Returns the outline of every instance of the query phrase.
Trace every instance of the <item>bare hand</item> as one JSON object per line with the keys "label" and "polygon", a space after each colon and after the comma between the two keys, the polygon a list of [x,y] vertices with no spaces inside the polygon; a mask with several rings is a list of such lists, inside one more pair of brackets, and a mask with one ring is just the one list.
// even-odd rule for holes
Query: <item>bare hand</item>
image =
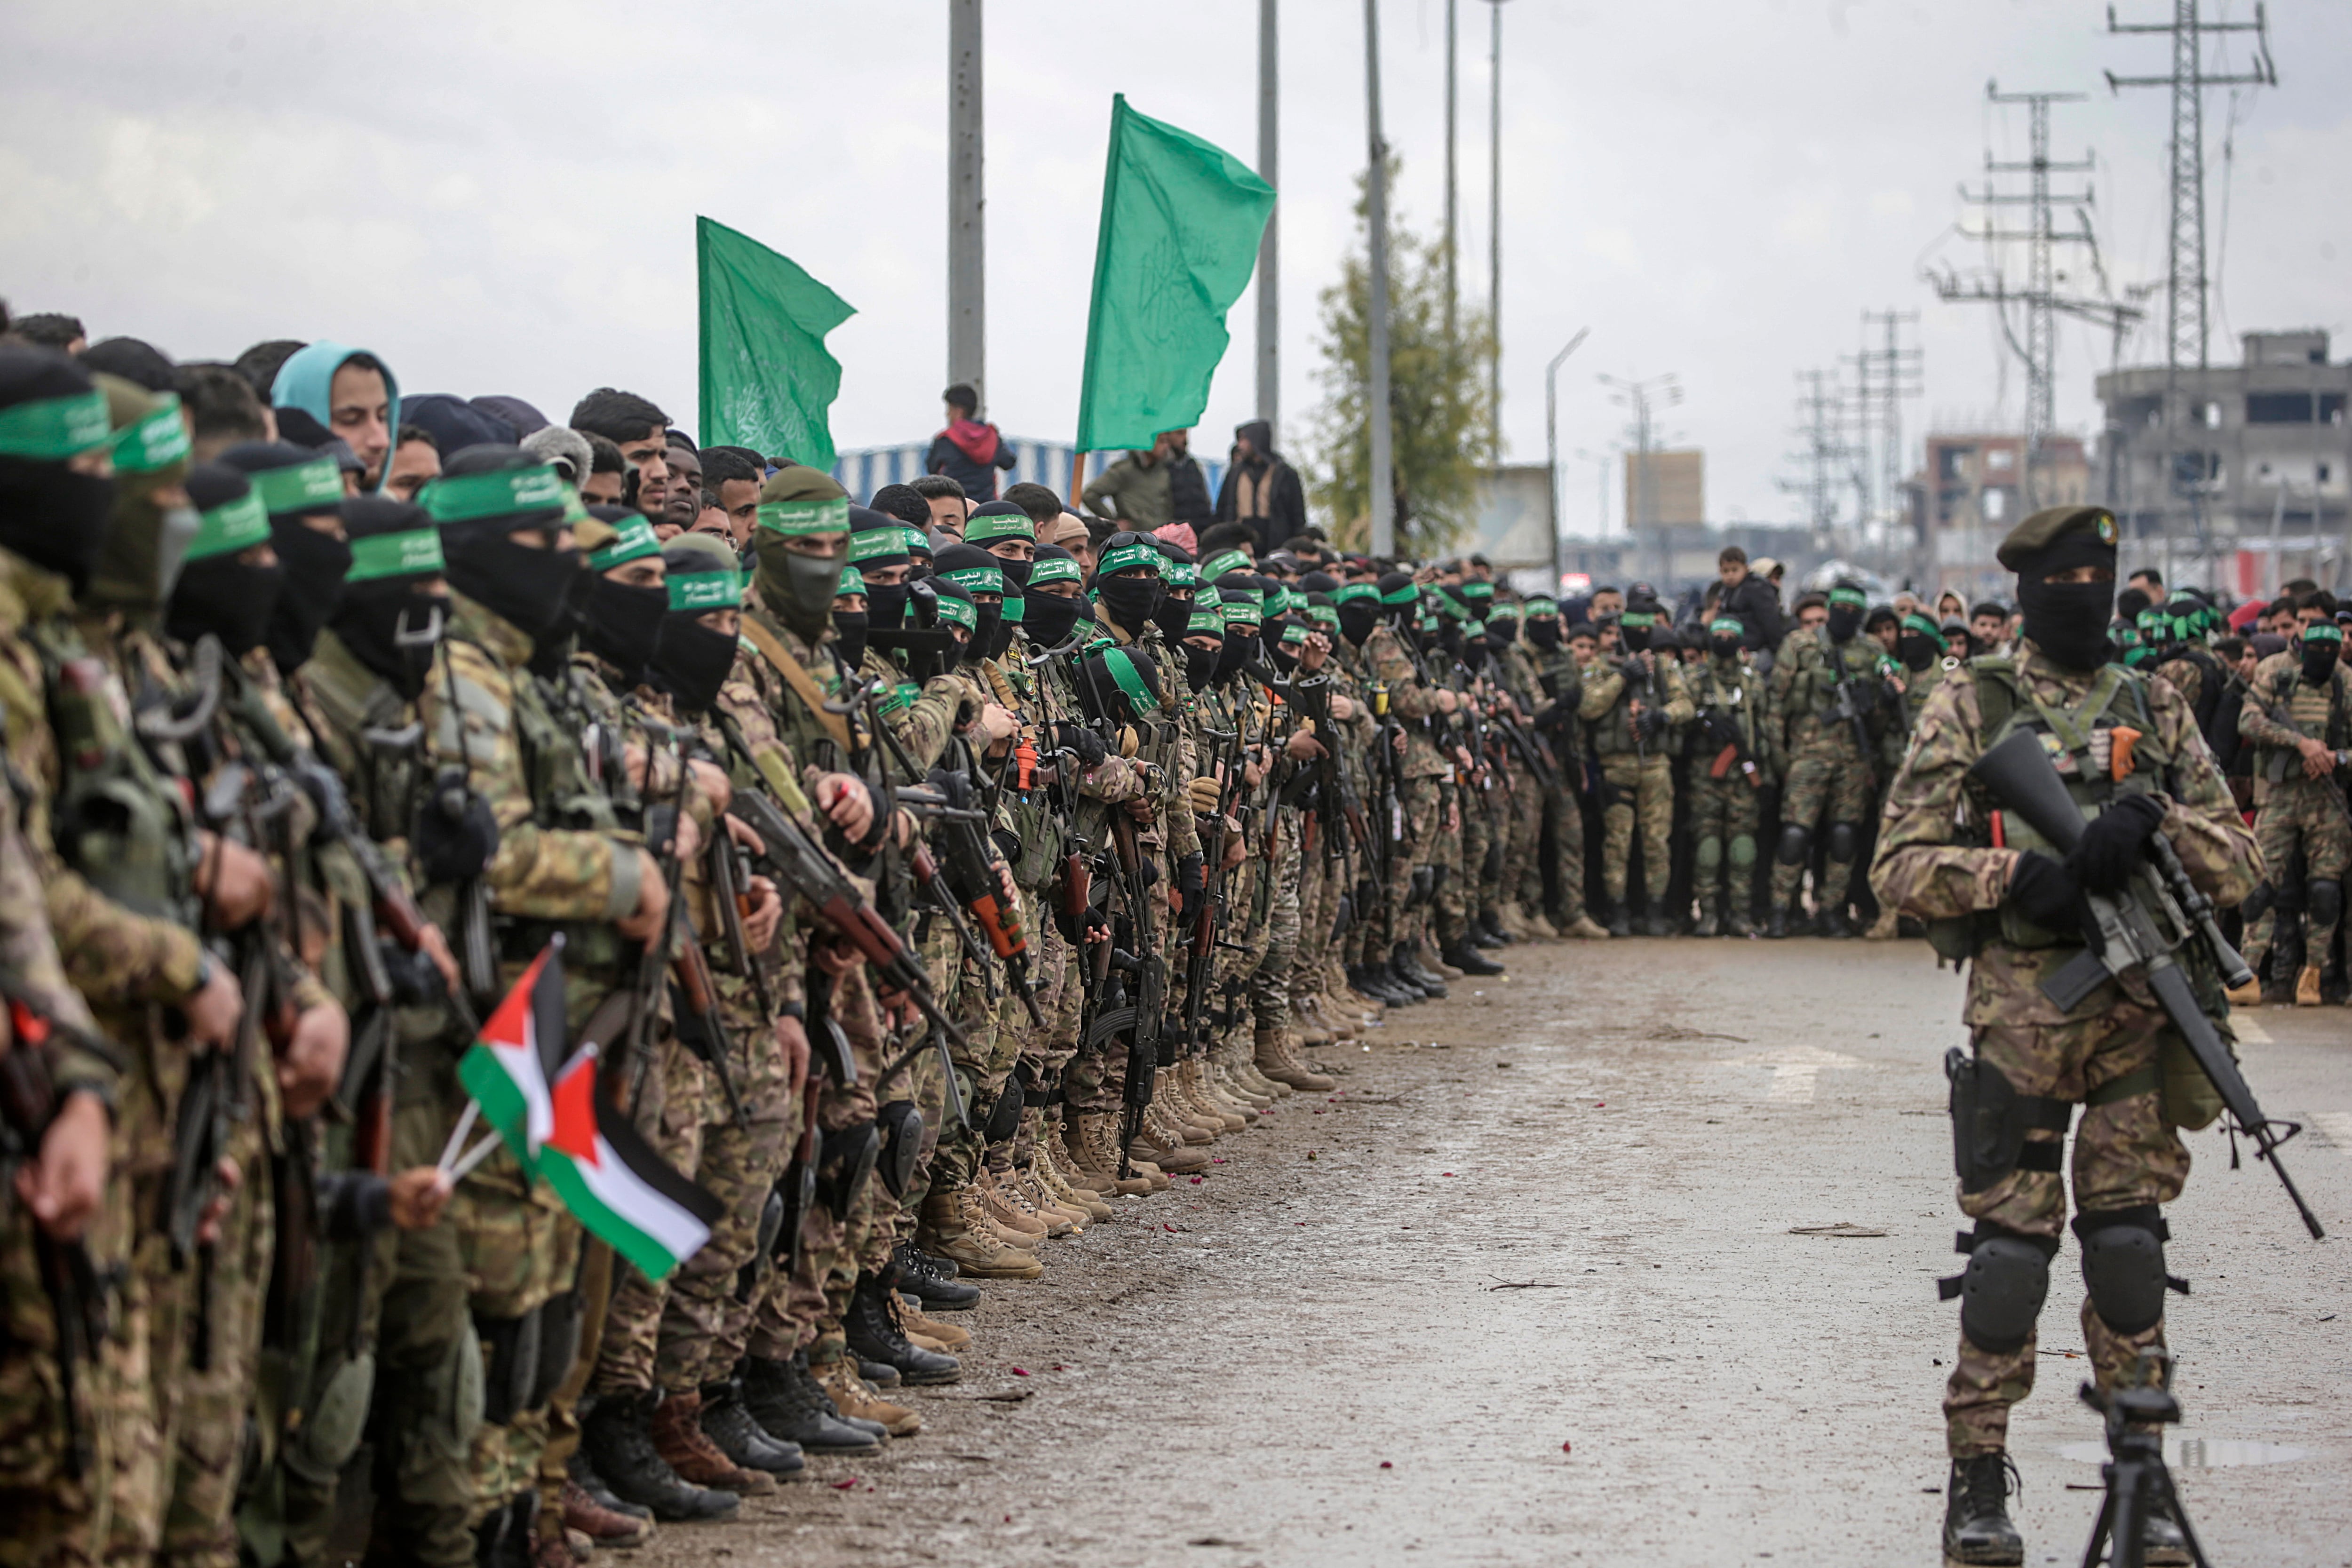
{"label": "bare hand", "polygon": [[73,1241],[80,1237],[97,1210],[106,1184],[110,1163],[110,1128],[106,1109],[95,1095],[80,1091],[68,1096],[43,1136],[37,1159],[21,1163],[15,1176],[17,1194],[43,1233],[56,1241]]}
{"label": "bare hand", "polygon": [[1248,851],[1241,824],[1228,816],[1219,869],[1221,873],[1229,872],[1239,867],[1247,857]]}
{"label": "bare hand", "polygon": [[983,706],[979,716],[978,727],[985,738],[987,749],[992,749],[1019,731],[1020,721],[1011,710],[995,702],[989,702]]}
{"label": "bare hand", "polygon": [[863,783],[852,774],[835,773],[821,774],[814,784],[817,807],[854,842],[863,842],[873,820],[872,801]]}
{"label": "bare hand", "polygon": [[224,1222],[242,1181],[242,1169],[234,1158],[224,1155],[216,1161],[215,1171],[216,1185],[215,1193],[199,1215],[196,1230],[198,1243],[211,1245],[219,1241]]}
{"label": "bare hand", "polygon": [[863,956],[854,945],[839,940],[812,943],[811,958],[827,975],[837,979],[847,974],[864,961]]}
{"label": "bare hand", "polygon": [[1331,698],[1329,705],[1331,714],[1335,721],[1349,721],[1356,716],[1357,707],[1353,700],[1344,695],[1337,695]]}
{"label": "bare hand", "polygon": [[641,791],[646,787],[648,765],[648,754],[646,749],[640,743],[628,743],[623,747],[623,761],[625,773],[632,788]]}
{"label": "bare hand", "polygon": [[458,992],[460,984],[459,969],[445,937],[437,925],[428,923],[419,928],[418,949],[440,974],[447,991],[453,995]]}
{"label": "bare hand", "polygon": [[194,889],[205,900],[208,915],[221,929],[234,931],[268,914],[272,904],[273,882],[267,862],[251,848],[206,831],[200,833],[201,857]]}
{"label": "bare hand", "polygon": [[615,921],[615,928],[625,938],[640,942],[653,941],[663,928],[669,911],[669,893],[662,868],[647,850],[636,849],[640,888],[637,905],[632,913]]}
{"label": "bare hand", "polygon": [[1434,693],[1436,703],[1442,712],[1451,714],[1456,711],[1459,706],[1459,700],[1454,692],[1449,689],[1440,688]]}
{"label": "bare hand", "polygon": [[693,818],[681,812],[677,816],[674,832],[675,841],[672,850],[677,858],[689,862],[697,858],[701,849],[699,827]]}
{"label": "bare hand", "polygon": [[708,761],[696,759],[690,762],[691,775],[698,791],[709,802],[714,812],[723,814],[731,802],[733,787],[731,781],[724,771]]}
{"label": "bare hand", "polygon": [[1153,822],[1156,816],[1157,802],[1148,795],[1137,797],[1122,803],[1122,808],[1132,820],[1147,826]]}
{"label": "bare hand", "polygon": [[226,1048],[234,1037],[244,1006],[240,984],[235,973],[226,965],[215,961],[211,979],[196,992],[178,1004],[189,1022],[190,1041],[200,1047]]}
{"label": "bare hand", "polygon": [[315,1114],[325,1103],[340,1081],[348,1050],[350,1023],[340,1004],[330,1001],[304,1009],[297,1017],[291,1038],[274,1064],[285,1113],[299,1119]]}
{"label": "bare hand", "polygon": [[1296,762],[1314,761],[1328,755],[1328,751],[1315,734],[1304,730],[1292,734],[1286,742],[1285,755]]}
{"label": "bare hand", "polygon": [[751,908],[742,914],[742,927],[745,943],[755,952],[764,952],[772,944],[783,913],[783,904],[776,884],[766,876],[753,876],[745,888]]}
{"label": "bare hand", "polygon": [[2326,777],[2334,771],[2334,755],[2321,741],[2306,737],[2297,742],[2297,750],[2301,753],[2303,769],[2307,777],[2315,778]]}
{"label": "bare hand", "polygon": [[407,1169],[390,1178],[390,1216],[394,1226],[406,1232],[428,1229],[437,1223],[455,1190],[449,1173],[432,1165]]}
{"label": "bare hand", "polygon": [[1019,906],[1017,889],[1009,866],[1001,860],[994,863],[998,889],[1005,910],[1017,912]]}
{"label": "bare hand", "polygon": [[1327,661],[1332,646],[1329,637],[1321,632],[1310,633],[1301,647],[1299,667],[1309,674],[1318,672]]}
{"label": "bare hand", "polygon": [[1402,758],[1406,754],[1408,748],[1406,735],[1400,730],[1391,736],[1391,748],[1396,757]]}
{"label": "bare hand", "polygon": [[811,1047],[803,1023],[797,1017],[783,1016],[776,1021],[774,1035],[786,1074],[788,1098],[797,1100],[804,1089],[810,1063]]}

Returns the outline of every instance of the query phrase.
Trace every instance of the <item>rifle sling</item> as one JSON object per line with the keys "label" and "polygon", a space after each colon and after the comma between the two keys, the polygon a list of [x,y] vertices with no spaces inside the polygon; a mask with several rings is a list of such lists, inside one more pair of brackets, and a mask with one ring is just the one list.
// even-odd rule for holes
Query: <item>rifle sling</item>
{"label": "rifle sling", "polygon": [[793,689],[846,757],[855,754],[845,718],[826,709],[824,692],[812,674],[793,655],[779,638],[753,616],[744,616],[740,629]]}

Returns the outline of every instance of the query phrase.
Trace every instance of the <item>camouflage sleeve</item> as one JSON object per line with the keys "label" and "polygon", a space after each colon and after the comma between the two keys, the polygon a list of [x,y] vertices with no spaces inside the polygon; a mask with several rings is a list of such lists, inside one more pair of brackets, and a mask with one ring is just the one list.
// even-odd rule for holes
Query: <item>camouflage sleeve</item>
{"label": "camouflage sleeve", "polygon": [[1580,692],[1578,701],[1578,716],[1587,723],[1595,722],[1607,715],[1615,706],[1624,689],[1626,677],[1612,665],[1604,665],[1596,660],[1580,680]]}
{"label": "camouflage sleeve", "polygon": [[2263,668],[2259,669],[2240,709],[2239,731],[2242,738],[2258,745],[2286,749],[2296,748],[2301,737],[2270,716],[2270,710],[2284,710],[2275,675],[2284,666],[2266,660]]}
{"label": "camouflage sleeve", "polygon": [[17,827],[15,792],[0,786],[0,963],[30,1002],[57,1021],[86,1030],[94,1027],[82,994],[69,984],[49,922],[44,889],[34,848]]}
{"label": "camouflage sleeve", "polygon": [[84,995],[140,1002],[173,1002],[185,998],[196,989],[203,954],[194,932],[175,924],[138,915],[101,894],[53,854],[43,854],[41,871],[48,921],[70,984]]}
{"label": "camouflage sleeve", "polygon": [[1667,693],[1664,710],[1670,723],[1687,724],[1696,718],[1696,710],[1678,660],[1667,660],[1660,662],[1659,670]]}
{"label": "camouflage sleeve", "polygon": [[2233,906],[2248,897],[2265,874],[2257,839],[2240,814],[2224,775],[2198,727],[2193,709],[2170,683],[2159,678],[2148,683],[2151,711],[2168,753],[2177,759],[2173,773],[2171,797],[2162,828],[2193,882],[2218,905]]}
{"label": "camouflage sleeve", "polygon": [[[593,832],[545,828],[533,822],[533,804],[523,775],[512,722],[513,682],[486,654],[467,642],[449,644],[452,678],[448,686],[429,686],[418,701],[419,717],[431,743],[434,764],[464,768],[473,789],[487,798],[501,829],[499,847],[483,875],[498,912],[551,920],[616,920],[632,912],[639,900],[639,857],[621,839]],[[454,687],[456,709],[448,700]]]}
{"label": "camouflage sleeve", "polygon": [[915,701],[884,719],[916,767],[925,771],[937,764],[960,722],[968,718],[967,708],[976,713],[978,702],[965,684],[951,674],[938,676],[926,682]]}
{"label": "camouflage sleeve", "polygon": [[1420,680],[1417,668],[1392,632],[1378,640],[1373,673],[1388,687],[1391,712],[1405,720],[1420,720],[1439,712],[1435,694]]}
{"label": "camouflage sleeve", "polygon": [[1083,796],[1110,804],[1117,804],[1136,798],[1143,793],[1143,780],[1133,763],[1122,757],[1109,756],[1082,775],[1078,789]]}
{"label": "camouflage sleeve", "polygon": [[1958,843],[1959,825],[1968,807],[1961,789],[1966,772],[1979,753],[1979,715],[1973,680],[1946,679],[1929,698],[1921,713],[1915,742],[1888,791],[1870,875],[1872,886],[1882,904],[1923,920],[1945,919],[1998,907],[2005,894],[2018,857],[2014,849],[1967,847]]}

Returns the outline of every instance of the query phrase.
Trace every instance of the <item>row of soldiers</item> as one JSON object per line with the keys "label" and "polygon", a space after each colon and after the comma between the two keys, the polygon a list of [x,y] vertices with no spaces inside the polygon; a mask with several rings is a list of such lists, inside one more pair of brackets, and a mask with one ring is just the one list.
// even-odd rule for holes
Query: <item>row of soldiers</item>
{"label": "row of soldiers", "polygon": [[[814,468],[761,461],[746,504],[671,510],[650,483],[592,503],[568,441],[478,442],[445,452],[413,501],[385,490],[396,447],[255,438],[197,455],[177,395],[45,349],[0,342],[0,700],[9,767],[0,825],[9,1201],[0,1214],[0,1479],[10,1560],[302,1563],[346,1548],[338,1516],[365,1517],[373,1561],[567,1563],[668,1522],[726,1517],[824,1455],[867,1455],[922,1425],[888,1388],[955,1381],[979,1282],[1039,1279],[1045,1247],[1213,1164],[1204,1150],[1297,1093],[1333,1088],[1300,1052],[1353,1031],[1376,1002],[1443,995],[1452,976],[1495,972],[1483,892],[1512,837],[1540,843],[1570,796],[1534,717],[1558,702],[1529,649],[1500,644],[1475,610],[1492,588],[1386,563],[1320,575],[1127,532],[1092,542],[1050,491],[940,518],[935,497],[892,486],[861,508]],[[639,399],[585,399],[573,422],[726,473]],[[308,377],[396,399],[380,361],[318,343],[288,359],[277,385]]]}

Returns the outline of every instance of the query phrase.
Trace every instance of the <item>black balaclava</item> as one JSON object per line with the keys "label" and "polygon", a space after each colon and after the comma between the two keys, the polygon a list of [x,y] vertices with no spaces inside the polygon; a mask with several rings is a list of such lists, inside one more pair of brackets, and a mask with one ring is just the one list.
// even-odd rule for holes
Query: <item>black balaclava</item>
{"label": "black balaclava", "polygon": [[835,609],[830,618],[836,637],[836,648],[845,664],[854,670],[862,661],[867,640],[870,616],[867,611],[850,612]]}
{"label": "black balaclava", "polygon": [[[1663,618],[1661,607],[1655,599],[1637,593],[1628,598],[1624,611],[1619,621],[1621,641],[1626,649],[1633,652],[1643,651],[1651,646],[1653,631]],[[1649,616],[1649,625],[1632,624],[1634,617]]]}
{"label": "black balaclava", "polygon": [[1265,655],[1276,669],[1286,674],[1295,672],[1298,661],[1297,644],[1286,641],[1285,633],[1293,625],[1304,625],[1286,617],[1262,629],[1261,639]]}
{"label": "black balaclava", "polygon": [[[1180,591],[1171,584],[1165,589],[1152,616],[1171,647],[1180,643],[1187,632],[1196,594],[1193,589]],[[1165,559],[1162,570],[1164,578],[1170,576],[1170,566],[1193,565],[1195,557],[1179,546],[1164,540],[1156,540],[1158,546]],[[1195,572],[1191,577],[1196,585],[1198,579]]]}
{"label": "black balaclava", "polygon": [[1360,648],[1379,622],[1381,608],[1376,596],[1358,596],[1338,605],[1340,630],[1351,646]]}
{"label": "black balaclava", "polygon": [[[903,541],[906,525],[887,512],[852,507],[851,562],[866,576],[867,617],[871,627],[887,631],[901,628],[909,599],[909,584],[881,584],[871,581],[871,572],[912,564]],[[866,526],[857,526],[862,518]]]}
{"label": "black balaclava", "polygon": [[[39,567],[65,575],[79,595],[86,585],[104,541],[115,491],[115,479],[74,474],[63,455],[54,458],[0,455],[0,544]],[[37,347],[0,343],[0,417],[38,403],[58,408],[60,426],[70,425],[100,444],[111,433],[104,401],[89,373],[65,355]]]}
{"label": "black balaclava", "polygon": [[[273,662],[281,672],[289,674],[309,659],[317,635],[339,605],[352,555],[346,541],[310,526],[307,518],[341,510],[340,476],[331,496],[322,486],[316,497],[286,506],[273,504],[269,515],[273,545],[285,576],[264,637]],[[266,476],[318,464],[326,455],[286,441],[238,444],[221,453],[221,461],[247,471],[266,499],[275,481]]]}
{"label": "black balaclava", "polygon": [[1905,617],[1898,626],[1896,655],[1907,669],[1915,673],[1924,672],[1938,663],[1945,650],[1938,636],[1931,629],[1933,623],[1916,614]]}
{"label": "black balaclava", "polygon": [[442,568],[370,575],[370,558],[390,548],[369,541],[436,532],[432,517],[424,508],[382,493],[353,498],[343,503],[342,516],[352,542],[358,581],[347,581],[342,599],[328,625],[355,658],[410,702],[422,696],[446,621],[450,601],[442,587],[425,587],[442,575]]}
{"label": "black balaclava", "polygon": [[1562,641],[1562,623],[1557,616],[1530,618],[1526,622],[1527,636],[1535,647],[1547,651],[1558,650]]}
{"label": "black balaclava", "polygon": [[[1029,642],[1041,648],[1056,646],[1064,640],[1087,607],[1085,595],[1064,597],[1032,590],[1024,595],[1023,633]],[[1067,549],[1051,544],[1038,545],[1036,561],[1030,563],[1033,574],[1039,565],[1050,562],[1072,562],[1072,566],[1054,566],[1052,581],[1074,580],[1075,558]]]}
{"label": "black balaclava", "polygon": [[1490,650],[1499,655],[1517,640],[1519,623],[1516,618],[1507,617],[1489,618],[1486,625],[1486,641]]}
{"label": "black balaclava", "polygon": [[[509,534],[523,529],[560,530],[565,523],[564,486],[551,467],[519,447],[483,444],[455,454],[445,465],[444,478],[422,492],[427,508],[440,525],[448,579],[455,591],[479,604],[538,644],[558,640],[570,630],[584,570],[579,549],[544,550],[514,543]],[[510,493],[500,500],[488,481],[492,475],[502,479]],[[451,487],[450,479],[483,479],[482,486]]]}
{"label": "black balaclava", "polygon": [[[239,559],[248,546],[204,555],[184,564],[165,610],[164,626],[168,636],[189,645],[207,635],[215,636],[227,653],[237,658],[260,645],[285,574],[280,565],[249,565]],[[237,501],[250,495],[250,483],[244,472],[222,463],[199,465],[190,471],[185,486],[200,514]]]}
{"label": "black balaclava", "polygon": [[1832,643],[1843,644],[1851,640],[1861,629],[1867,612],[1867,605],[1859,585],[1842,580],[1831,592],[1827,607],[1827,627]]}
{"label": "black balaclava", "polygon": [[[934,559],[935,578],[956,577],[973,601],[975,625],[966,652],[974,661],[997,656],[1010,637],[1003,617],[1001,561],[979,546],[952,542],[938,549]],[[999,582],[997,602],[982,603],[979,598],[973,583]],[[993,580],[986,574],[992,571],[998,574]],[[966,578],[964,574],[977,574],[977,577]]]}
{"label": "black balaclava", "polygon": [[[2106,633],[2116,592],[2113,575],[2117,554],[2112,515],[2098,508],[2078,508],[2053,521],[2046,510],[2029,517],[2011,538],[2024,534],[2036,542],[2018,545],[2006,540],[1998,553],[2001,564],[2019,574],[2018,602],[2023,616],[2023,635],[2046,657],[2064,668],[2083,671],[2096,670],[2111,659],[2115,651]],[[2051,583],[2052,574],[2086,565],[2106,568],[2107,580],[2089,583]]]}
{"label": "black balaclava", "polygon": [[[972,640],[960,645],[950,639],[943,649],[937,654],[938,667],[934,674],[950,673],[971,650],[977,637],[979,607],[968,590],[953,581],[937,575],[924,580],[923,586],[934,596],[935,602],[961,601],[964,611],[971,616]],[[943,610],[935,616],[934,629],[948,629],[951,624],[949,616],[955,612]]]}
{"label": "black balaclava", "polygon": [[1259,658],[1262,640],[1261,627],[1229,622],[1226,626],[1213,679],[1227,679],[1244,670]]}
{"label": "black balaclava", "polygon": [[676,537],[661,552],[669,583],[662,591],[669,606],[646,668],[647,678],[670,693],[682,712],[708,712],[733,668],[739,644],[738,636],[701,626],[698,616],[711,610],[740,606],[740,585],[732,598],[707,597],[692,590],[715,581],[721,590],[729,585],[721,574],[733,570],[732,552],[709,536],[688,534]]}
{"label": "black balaclava", "polygon": [[[1105,541],[1098,558],[1093,590],[1113,621],[1131,636],[1139,637],[1154,619],[1165,592],[1164,562],[1159,541],[1150,534],[1121,530]],[[1150,574],[1139,577],[1116,577],[1110,574],[1149,564]]]}
{"label": "black balaclava", "polygon": [[2342,633],[2329,623],[2317,623],[2304,630],[2299,639],[2302,678],[2308,685],[2326,686],[2331,679],[2339,661],[2342,646]]}
{"label": "black balaclava", "polygon": [[1182,645],[1188,687],[1194,691],[1202,690],[1215,677],[1222,653],[1223,642],[1216,650],[1199,647],[1188,637]]}
{"label": "black balaclava", "polygon": [[1400,590],[1411,590],[1413,586],[1412,574],[1403,572],[1390,572],[1378,579],[1381,605],[1388,619],[1401,627],[1409,627],[1418,607],[1418,594],[1401,594]]}
{"label": "black balaclava", "polygon": [[643,675],[669,615],[667,589],[661,586],[630,586],[598,574],[593,580],[583,600],[580,646],[615,667],[625,685],[634,686]]}

